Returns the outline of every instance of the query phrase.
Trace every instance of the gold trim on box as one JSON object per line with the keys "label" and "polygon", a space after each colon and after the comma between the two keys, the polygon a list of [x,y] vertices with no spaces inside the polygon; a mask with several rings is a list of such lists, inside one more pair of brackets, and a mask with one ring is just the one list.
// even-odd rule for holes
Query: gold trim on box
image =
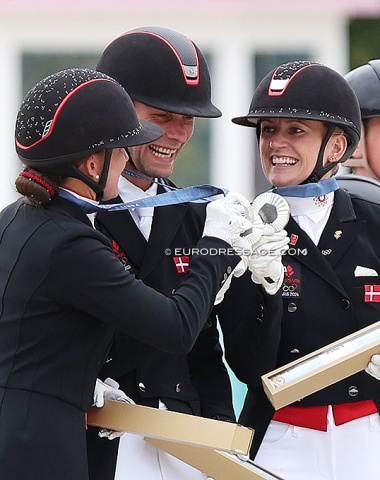
{"label": "gold trim on box", "polygon": [[376,322],[356,332],[298,359],[262,376],[262,381],[265,392],[272,404],[277,409],[288,405],[358,372],[366,368],[372,355],[380,352],[380,322]]}

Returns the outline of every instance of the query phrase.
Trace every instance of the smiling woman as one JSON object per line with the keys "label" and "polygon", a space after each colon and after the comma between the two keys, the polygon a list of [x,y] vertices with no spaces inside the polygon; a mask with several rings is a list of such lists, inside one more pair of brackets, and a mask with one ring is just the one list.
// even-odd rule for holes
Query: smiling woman
{"label": "smiling woman", "polygon": [[[262,167],[265,175],[274,187],[273,191],[285,197],[290,207],[291,217],[287,226],[291,248],[282,258],[285,270],[285,279],[281,290],[283,306],[279,349],[275,352],[270,343],[265,348],[252,334],[237,344],[227,342],[226,357],[232,359],[236,376],[250,385],[239,421],[255,430],[251,455],[259,465],[289,480],[310,480],[358,478],[376,478],[378,469],[377,453],[380,448],[380,384],[376,375],[377,355],[368,369],[321,390],[275,412],[261,386],[255,386],[254,379],[267,372],[254,365],[238,361],[244,350],[260,349],[264,358],[271,353],[278,368],[362,328],[377,322],[380,315],[380,303],[368,300],[366,293],[369,287],[379,288],[380,276],[363,276],[362,271],[380,272],[380,246],[378,240],[380,225],[380,205],[341,190],[334,176],[337,165],[352,154],[359,142],[361,118],[359,104],[353,91],[343,76],[328,67],[314,62],[296,61],[281,65],[269,73],[256,89],[247,115],[233,118],[233,123],[257,128]],[[297,285],[296,289],[289,291],[289,285]]]}
{"label": "smiling woman", "polygon": [[[243,196],[230,194],[207,205],[202,232],[194,244],[205,253],[189,260],[187,275],[175,289],[161,294],[137,279],[115,255],[109,239],[94,228],[93,212],[100,200],[114,197],[127,157],[127,148],[156,141],[164,133],[158,125],[138,119],[131,98],[115,80],[98,71],[72,68],[52,74],[38,82],[24,98],[17,115],[14,138],[16,153],[24,168],[15,182],[16,190],[23,195],[0,212],[0,255],[2,259],[0,281],[0,478],[10,480],[36,479],[41,480],[85,480],[89,478],[87,462],[85,416],[92,404],[99,405],[97,377],[109,350],[116,329],[128,336],[132,344],[140,342],[137,355],[128,356],[126,371],[133,368],[138,358],[145,362],[147,349],[163,349],[162,354],[187,355],[204,326],[221,287],[241,259],[232,248],[232,242],[253,225],[244,215],[251,204]],[[210,254],[217,249],[220,255]]]}
{"label": "smiling woman", "polygon": [[[260,148],[277,149],[276,155],[281,157],[282,149],[291,140],[291,145],[301,145],[308,152],[307,157],[311,157],[310,162],[314,164],[308,173],[306,167],[300,178],[289,179],[290,184],[298,184],[318,181],[334,168],[336,162],[343,162],[353,153],[359,141],[360,131],[360,118],[358,101],[352,89],[340,74],[329,68],[315,62],[303,61],[296,61],[280,65],[266,76],[257,87],[250,106],[248,115],[234,118],[233,122],[239,125],[255,127],[259,129]],[[340,85],[340,89],[325,89],[328,82]],[[342,132],[347,140],[347,145],[340,145],[342,138],[336,143]],[[311,146],[317,149],[315,156],[310,150]],[[293,163],[298,164],[299,157],[295,156]],[[266,157],[271,156],[267,150]],[[350,101],[347,105],[347,97]],[[339,126],[342,130],[337,130]]]}
{"label": "smiling woman", "polygon": [[[277,187],[285,187],[291,185],[297,185],[302,183],[311,176],[316,164],[321,144],[328,130],[328,125],[323,122],[310,120],[298,120],[279,118],[261,120],[260,126],[260,151],[262,166],[265,175],[271,184]],[[327,169],[331,165],[336,164],[342,158],[347,146],[347,140],[343,133],[338,131],[328,139],[323,156],[323,167]],[[330,176],[333,170],[328,170],[324,178]]]}

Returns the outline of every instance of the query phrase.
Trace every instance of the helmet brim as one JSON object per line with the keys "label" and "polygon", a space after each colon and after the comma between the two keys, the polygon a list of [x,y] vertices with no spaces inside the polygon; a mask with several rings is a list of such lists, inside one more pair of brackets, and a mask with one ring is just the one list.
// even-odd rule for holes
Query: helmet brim
{"label": "helmet brim", "polygon": [[175,114],[189,116],[197,118],[217,118],[222,116],[222,112],[211,102],[207,102],[197,103],[195,100],[191,103],[185,99],[176,101],[164,98],[154,97],[153,98],[139,94],[131,94],[131,100],[139,102],[147,106]]}
{"label": "helmet brim", "polygon": [[131,137],[127,138],[123,143],[127,143],[121,146],[124,147],[136,146],[144,144],[149,143],[163,136],[164,131],[161,127],[151,122],[143,120],[139,120],[141,125],[141,129],[138,135]]}
{"label": "helmet brim", "polygon": [[256,117],[252,117],[248,115],[245,116],[235,117],[230,120],[235,124],[243,126],[252,127],[257,127],[259,121],[261,117],[260,118]]}
{"label": "helmet brim", "polygon": [[61,165],[68,165],[97,151],[104,149],[124,148],[141,145],[153,142],[162,136],[164,132],[160,126],[148,121],[140,120],[139,122],[141,126],[138,134],[126,137],[122,137],[119,139],[105,144],[97,150],[92,148],[66,155],[46,158],[46,157],[34,159],[23,156],[23,152],[18,150],[17,151],[19,158],[25,165],[43,171],[55,173],[60,169]]}
{"label": "helmet brim", "polygon": [[309,110],[298,108],[299,109],[289,108],[272,108],[260,108],[250,111],[248,115],[232,118],[232,122],[238,125],[253,127],[257,127],[260,121],[265,118],[291,118],[303,120],[321,121],[322,122],[333,123],[342,126],[343,129],[348,128],[360,134],[353,122],[346,118],[338,115],[330,114],[324,111]]}

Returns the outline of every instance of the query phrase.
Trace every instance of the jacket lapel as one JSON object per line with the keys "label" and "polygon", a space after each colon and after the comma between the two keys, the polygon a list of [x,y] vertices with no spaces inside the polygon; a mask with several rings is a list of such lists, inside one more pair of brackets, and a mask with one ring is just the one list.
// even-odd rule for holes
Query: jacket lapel
{"label": "jacket lapel", "polygon": [[[128,260],[134,268],[134,272],[140,279],[144,279],[157,265],[164,256],[168,254],[164,251],[170,247],[173,239],[181,225],[188,208],[187,204],[176,204],[155,208],[149,241],[148,243],[135,223],[128,210],[123,210],[111,212],[101,212],[97,214],[97,222],[101,223],[108,231],[112,239],[116,240],[122,250],[126,255]],[[122,199],[118,197],[106,203],[122,203]],[[163,186],[158,185],[158,194],[162,193],[166,191]]]}
{"label": "jacket lapel", "polygon": [[355,239],[361,227],[362,223],[357,221],[349,195],[339,189],[335,192],[334,205],[318,246],[315,245],[310,238],[298,225],[291,217],[286,228],[290,237],[295,236],[297,237],[296,245],[290,247],[290,251],[291,255],[286,256],[287,261],[291,264],[294,257],[302,264],[319,276],[337,290],[343,295],[347,295],[342,286],[333,268]]}
{"label": "jacket lapel", "polygon": [[155,208],[152,227],[144,258],[143,258],[140,271],[139,278],[143,279],[154,269],[162,258],[166,255],[165,251],[172,246],[172,241],[181,225],[188,208],[187,204],[175,204],[177,205],[172,205]]}
{"label": "jacket lapel", "polygon": [[[137,273],[143,260],[147,247],[147,241],[141,233],[135,222],[131,216],[128,210],[119,210],[121,211],[107,212],[101,212],[97,214],[96,222],[100,227],[100,231],[106,229],[111,238],[115,240],[126,255],[128,260],[134,268],[136,273]],[[111,203],[122,203],[120,196],[116,199],[113,199]]]}
{"label": "jacket lapel", "polygon": [[334,267],[346,252],[357,236],[359,232],[363,227],[364,221],[357,219],[350,196],[342,190],[335,191],[334,205],[329,220],[323,233],[318,246],[322,253],[324,253],[328,262]]}

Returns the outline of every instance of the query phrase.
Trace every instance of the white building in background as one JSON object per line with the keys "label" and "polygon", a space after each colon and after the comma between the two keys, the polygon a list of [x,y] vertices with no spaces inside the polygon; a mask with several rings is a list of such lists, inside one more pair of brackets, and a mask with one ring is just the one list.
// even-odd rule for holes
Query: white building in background
{"label": "white building in background", "polygon": [[223,118],[212,121],[210,181],[244,193],[251,197],[256,193],[255,173],[253,163],[255,144],[251,130],[231,124],[230,119],[247,111],[255,83],[255,59],[259,58],[263,64],[269,59],[267,73],[272,67],[270,60],[303,54],[312,60],[319,61],[345,74],[348,69],[348,20],[355,16],[376,16],[380,14],[380,6],[378,0],[321,0],[314,2],[299,0],[41,0],[0,0],[0,130],[2,173],[0,177],[0,209],[16,197],[13,186],[19,167],[14,153],[13,134],[15,116],[22,100],[23,54],[44,53],[69,54],[93,53],[98,55],[114,37],[132,28],[145,25],[157,25],[176,29],[190,36],[212,59],[213,100],[223,112]]}

